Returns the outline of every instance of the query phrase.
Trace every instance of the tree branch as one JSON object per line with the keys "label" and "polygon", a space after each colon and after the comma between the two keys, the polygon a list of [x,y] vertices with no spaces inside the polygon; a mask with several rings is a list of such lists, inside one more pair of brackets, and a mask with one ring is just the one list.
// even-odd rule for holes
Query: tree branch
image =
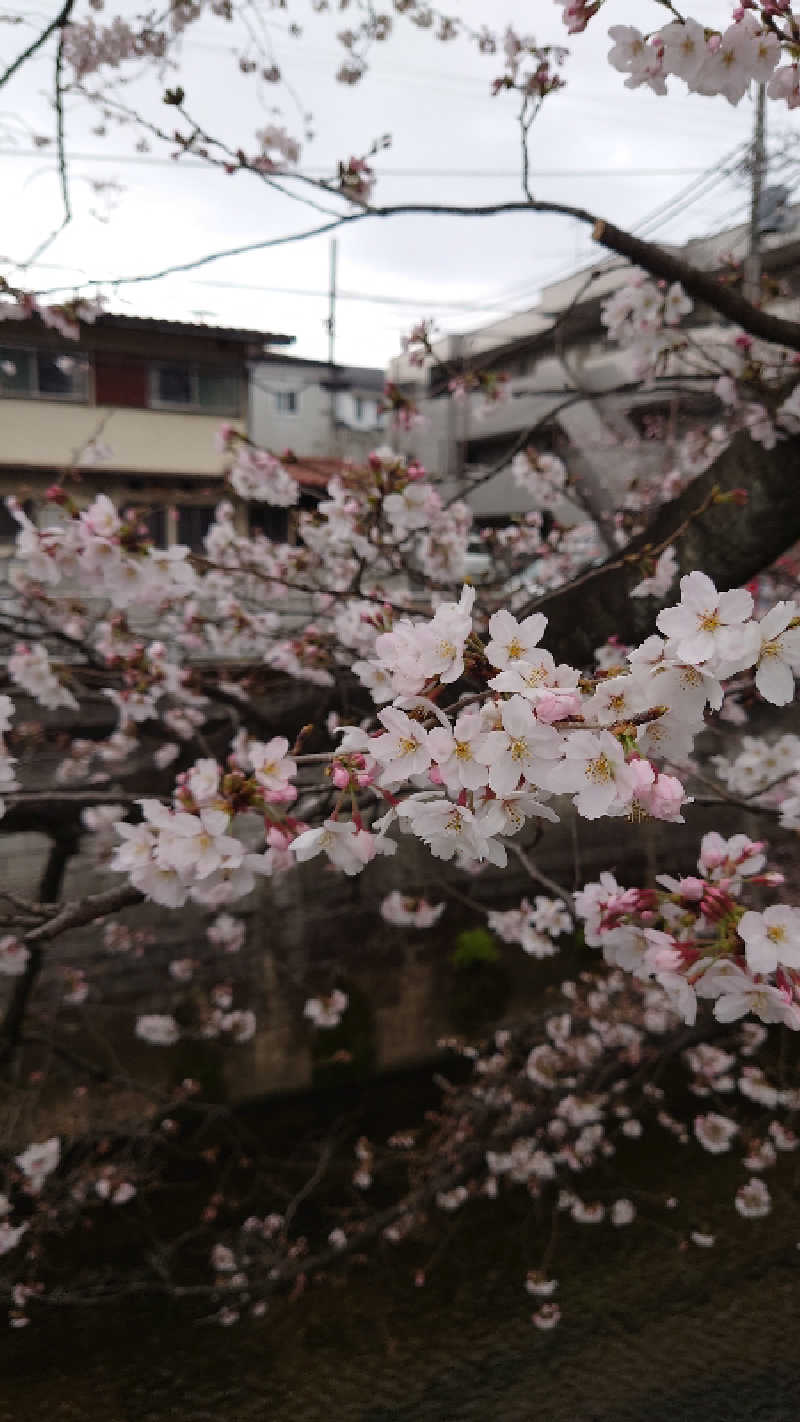
{"label": "tree branch", "polygon": [[[645,530],[609,561],[559,589],[529,602],[517,615],[525,616],[535,609],[545,612],[549,619],[548,635],[553,652],[580,665],[592,662],[594,648],[613,634],[631,646],[643,640],[652,630],[655,612],[674,598],[631,598],[631,591],[642,578],[641,558],[673,541],[682,573],[701,567],[722,589],[744,585],[800,538],[800,501],[797,497],[796,473],[800,450],[800,436],[781,441],[770,451],[756,444],[746,432],[740,432],[714,464],[690,484],[678,498],[661,507]],[[744,487],[748,496],[747,508],[739,508],[734,502],[720,503],[710,498],[716,485],[723,495]]]}
{"label": "tree branch", "polygon": [[[24,934],[24,940],[29,949],[29,955],[24,972],[15,982],[0,1030],[0,1064],[5,1065],[12,1061],[18,1045],[29,1002],[44,961],[44,955],[38,941],[42,928],[49,925],[38,925]],[[78,841],[77,836],[67,833],[53,840],[39,887],[39,899],[43,901],[55,900],[60,891],[67,866],[76,849]]]}
{"label": "tree branch", "polygon": [[592,228],[592,237],[598,244],[630,261],[656,277],[679,282],[690,296],[711,306],[714,310],[752,335],[800,351],[800,323],[773,315],[754,306],[735,291],[719,283],[712,273],[704,272],[658,246],[621,229],[581,207],[539,200],[503,202],[479,207],[471,205],[404,204],[395,206],[364,208],[306,230],[218,251],[186,262],[171,265],[154,272],[127,277],[89,279],[81,285],[110,285],[116,287],[158,280],[170,275],[193,270],[221,259],[296,243],[372,218],[390,218],[398,216],[434,216],[485,217],[515,213],[536,213],[568,217]]}
{"label": "tree branch", "polygon": [[4,86],[25,63],[31,57],[41,48],[56,30],[61,29],[68,23],[76,0],[66,0],[58,14],[31,44],[6,69],[0,76],[0,89]]}

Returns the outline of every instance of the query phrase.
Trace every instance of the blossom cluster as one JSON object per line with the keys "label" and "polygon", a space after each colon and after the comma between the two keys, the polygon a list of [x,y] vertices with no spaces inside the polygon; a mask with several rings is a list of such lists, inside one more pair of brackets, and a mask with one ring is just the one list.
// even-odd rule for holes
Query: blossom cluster
{"label": "blossom cluster", "polygon": [[695,876],[657,875],[654,889],[624,889],[609,872],[601,875],[599,882],[588,884],[575,896],[576,911],[583,920],[586,944],[602,949],[605,960],[645,981],[657,981],[686,1022],[695,1023],[699,999],[713,999],[716,1019],[728,1023],[751,1013],[766,1022],[781,1022],[795,1030],[800,1029],[800,908],[775,902],[762,911],[747,907],[743,897],[746,888],[780,885],[783,875],[765,871],[764,845],[740,833],[727,840],[714,831],[703,837]]}
{"label": "blossom cluster", "polygon": [[[653,491],[657,495],[678,493],[682,476],[690,477],[703,471],[721,454],[736,432],[742,429],[766,449],[774,448],[779,439],[800,429],[798,414],[800,387],[796,384],[786,396],[785,384],[796,376],[796,354],[786,349],[755,342],[750,336],[734,329],[700,345],[679,324],[693,312],[693,304],[679,283],[657,283],[642,272],[636,272],[601,307],[601,319],[611,339],[619,343],[627,353],[633,378],[650,381],[657,375],[679,376],[704,370],[721,405],[720,418],[709,428],[696,424],[684,435],[679,452],[679,468],[672,473],[667,486]],[[772,413],[764,401],[751,396],[774,390],[776,407]],[[634,490],[626,498],[626,507],[636,508],[642,500],[641,491]]]}
{"label": "blossom cluster", "polygon": [[557,950],[557,940],[559,936],[570,931],[572,925],[570,915],[563,900],[537,895],[533,905],[524,897],[518,909],[505,911],[491,910],[487,916],[489,927],[506,943],[519,943],[525,953],[538,959],[553,956]]}
{"label": "blossom cluster", "polygon": [[[289,741],[278,736],[265,744],[241,737],[231,756],[228,774],[213,758],[199,761],[179,779],[171,808],[152,798],[139,801],[143,818],[136,824],[121,822],[116,827],[123,842],[116,847],[109,868],[127,873],[133,885],[151,899],[168,907],[181,907],[188,899],[216,908],[251,893],[258,876],[270,876],[291,835],[297,831],[298,824],[282,812],[297,794],[289,779],[296,773],[296,763],[287,754]],[[268,847],[257,853],[248,851],[246,843],[229,832],[238,811],[259,813],[266,828]]]}
{"label": "blossom cluster", "polygon": [[[465,588],[458,603],[442,603],[430,621],[398,620],[374,639],[375,658],[366,661],[377,702],[392,701],[377,713],[378,731],[340,727],[340,746],[328,766],[335,806],[318,827],[306,828],[288,810],[296,796],[296,766],[282,737],[263,745],[239,738],[228,775],[215,761],[199,762],[178,788],[174,808],[144,800],[144,823],[119,826],[126,843],[117,850],[112,867],[129,872],[139,889],[177,907],[189,898],[220,904],[251,890],[255,875],[286,865],[285,850],[302,862],[322,853],[348,875],[358,874],[376,855],[395,853],[392,826],[423,840],[435,856],[471,869],[486,861],[502,867],[508,858],[504,840],[517,834],[530,819],[556,821],[553,796],[571,797],[574,810],[587,819],[621,815],[680,822],[687,798],[680,781],[657,763],[687,758],[708,706],[721,707],[724,679],[751,668],[763,697],[782,705],[793,695],[793,669],[800,664],[800,636],[794,603],[781,603],[760,621],[753,618],[753,599],[745,589],[720,593],[703,573],[695,572],[681,579],[681,602],[657,614],[660,633],[627,653],[628,671],[618,666],[588,683],[540,646],[547,619],[539,613],[519,621],[506,610],[491,615],[485,644],[472,627],[473,589]],[[254,855],[230,832],[236,815],[260,814],[271,848]],[[458,701],[448,714],[438,702],[468,672],[485,689]],[[375,819],[375,800],[386,812]]]}
{"label": "blossom cluster", "polygon": [[[774,791],[774,797],[781,798],[787,790],[795,789],[790,778],[800,773],[800,737],[786,732],[774,740],[748,735],[743,736],[737,754],[732,759],[718,754],[711,757],[711,761],[719,778],[731,793],[749,798],[758,796],[760,801],[765,792]],[[783,812],[785,802],[780,806]]]}
{"label": "blossom cluster", "polygon": [[[647,36],[634,26],[616,25],[608,31],[614,45],[609,54],[609,64],[626,75],[625,86],[632,89],[645,85],[658,95],[665,95],[667,77],[674,76],[683,80],[690,91],[707,96],[722,95],[733,105],[739,104],[752,83],[766,83],[768,96],[795,108],[800,101],[797,63],[779,64],[783,53],[794,61],[793,41],[797,26],[785,4],[740,7],[733,22],[723,31],[709,30],[693,18],[676,19]],[[752,12],[760,8],[762,17]]]}

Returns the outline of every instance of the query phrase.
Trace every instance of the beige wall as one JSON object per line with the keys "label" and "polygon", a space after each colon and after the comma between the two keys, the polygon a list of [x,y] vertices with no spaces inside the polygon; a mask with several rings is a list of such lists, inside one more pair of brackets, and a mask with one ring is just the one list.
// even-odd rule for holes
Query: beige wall
{"label": "beige wall", "polygon": [[0,466],[40,467],[55,472],[74,463],[82,447],[96,437],[111,449],[108,465],[114,470],[206,476],[222,474],[226,460],[215,450],[215,435],[222,421],[222,416],[143,409],[115,409],[39,399],[1,399],[0,404]]}

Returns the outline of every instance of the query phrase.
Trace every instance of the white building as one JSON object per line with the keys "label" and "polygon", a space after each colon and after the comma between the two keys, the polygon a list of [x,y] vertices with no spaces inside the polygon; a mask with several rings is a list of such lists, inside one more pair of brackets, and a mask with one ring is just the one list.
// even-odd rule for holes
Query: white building
{"label": "white building", "polygon": [[384,418],[380,409],[385,376],[379,369],[340,366],[267,351],[252,367],[250,381],[250,434],[254,441],[278,455],[289,448],[303,462],[315,459],[362,458],[381,443]]}
{"label": "white building", "polygon": [[[415,397],[427,423],[422,427],[392,441],[421,460],[432,473],[440,472],[450,488],[461,488],[480,519],[491,521],[531,510],[535,503],[513,480],[507,467],[469,494],[470,482],[528,442],[540,450],[568,455],[569,470],[579,476],[586,502],[597,510],[613,509],[634,472],[650,477],[665,453],[662,442],[641,440],[650,419],[669,419],[673,397],[656,389],[633,392],[618,389],[634,379],[629,354],[609,341],[599,316],[602,302],[629,280],[630,265],[621,258],[609,257],[543,288],[536,307],[465,333],[446,337],[434,346],[441,366],[420,370],[402,356],[391,363],[389,378]],[[781,293],[766,303],[771,311],[798,318],[800,289],[800,205],[782,213],[782,230],[762,235],[762,271],[780,283]],[[667,249],[703,270],[718,270],[729,254],[740,261],[748,251],[749,227],[742,226]],[[477,366],[509,373],[508,398],[489,408],[480,394],[457,401],[447,395],[446,371]],[[692,316],[693,334],[704,343],[721,339],[722,323],[716,314],[697,306]],[[719,409],[718,403],[701,383],[694,395],[680,399],[684,414],[703,415]],[[563,500],[551,510],[566,523],[583,515],[575,505]]]}

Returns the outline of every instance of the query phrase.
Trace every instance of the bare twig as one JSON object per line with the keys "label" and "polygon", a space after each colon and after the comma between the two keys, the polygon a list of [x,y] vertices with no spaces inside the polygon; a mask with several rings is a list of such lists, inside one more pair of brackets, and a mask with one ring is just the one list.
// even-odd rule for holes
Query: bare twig
{"label": "bare twig", "polygon": [[574,925],[576,921],[573,896],[569,891],[538,869],[525,851],[512,840],[502,840],[506,848],[512,851],[528,874],[533,879],[558,897],[562,899]]}
{"label": "bare twig", "polygon": [[58,14],[45,28],[39,35],[6,69],[0,76],[0,89],[4,86],[13,76],[47,41],[55,31],[61,29],[68,23],[76,0],[66,0]]}
{"label": "bare twig", "polygon": [[702,271],[656,244],[640,238],[580,207],[541,200],[512,201],[481,206],[450,204],[403,204],[392,206],[363,208],[305,230],[217,251],[185,262],[170,265],[153,272],[126,277],[91,278],[81,285],[105,284],[117,287],[158,280],[170,275],[196,269],[221,259],[298,243],[371,218],[387,219],[397,216],[427,216],[486,217],[523,212],[563,216],[591,227],[594,241],[656,277],[671,282],[679,282],[690,296],[704,303],[752,335],[800,351],[800,323],[776,316],[751,304],[732,288],[718,282],[713,273]]}

